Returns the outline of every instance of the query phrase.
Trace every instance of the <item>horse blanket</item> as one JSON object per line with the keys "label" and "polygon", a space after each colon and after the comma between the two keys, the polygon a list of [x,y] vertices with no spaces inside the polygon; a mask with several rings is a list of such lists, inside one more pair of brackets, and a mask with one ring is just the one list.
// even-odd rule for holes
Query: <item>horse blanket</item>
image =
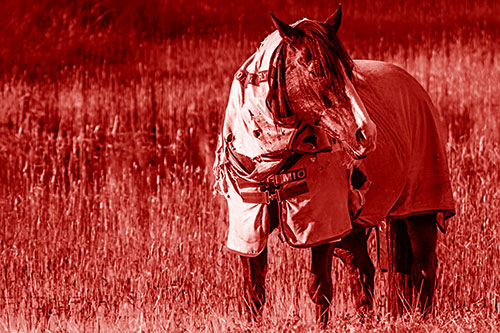
{"label": "horse blanket", "polygon": [[366,194],[365,203],[357,223],[373,226],[386,218],[397,219],[419,214],[442,212],[441,227],[445,231],[445,220],[455,214],[454,203],[450,183],[446,152],[444,146],[446,132],[439,124],[434,107],[428,95],[421,85],[404,70],[394,65],[376,61],[356,60],[355,65],[355,82],[356,89],[370,117],[377,127],[376,150],[363,160],[360,167],[372,183],[370,190]]}
{"label": "horse blanket", "polygon": [[[219,138],[215,164],[216,183],[228,201],[229,211],[228,249],[245,256],[256,256],[266,247],[270,224],[267,205],[273,198],[279,202],[280,230],[290,245],[301,247],[312,246],[340,239],[352,229],[348,206],[352,191],[349,181],[343,150],[323,133],[304,125],[289,126],[278,121],[266,101],[272,79],[269,75],[281,43],[280,35],[274,31],[261,45],[255,54],[250,57],[235,75],[226,112],[222,134]],[[361,162],[359,167],[372,184],[366,195],[363,208],[356,222],[372,228],[387,218],[404,218],[411,215],[440,212],[444,221],[455,214],[444,143],[444,133],[437,120],[434,108],[426,92],[415,79],[399,67],[381,62],[357,60],[355,66],[353,83],[371,118],[377,126],[377,149]],[[285,168],[294,152],[306,154],[290,167]]]}
{"label": "horse blanket", "polygon": [[[268,76],[282,41],[277,31],[263,41],[256,53],[249,58],[235,75],[226,112],[222,134],[219,139],[215,165],[216,180],[222,193],[227,197],[229,211],[229,224],[227,248],[242,255],[256,256],[266,247],[270,226],[267,204],[274,198],[278,201],[280,231],[290,245],[300,247],[312,246],[337,240],[349,233],[352,229],[347,198],[349,197],[348,170],[344,163],[345,154],[339,144],[335,144],[323,133],[299,122],[292,126],[280,123],[267,102],[270,81],[274,78]],[[285,165],[295,157],[294,153],[301,153],[291,167]]]}

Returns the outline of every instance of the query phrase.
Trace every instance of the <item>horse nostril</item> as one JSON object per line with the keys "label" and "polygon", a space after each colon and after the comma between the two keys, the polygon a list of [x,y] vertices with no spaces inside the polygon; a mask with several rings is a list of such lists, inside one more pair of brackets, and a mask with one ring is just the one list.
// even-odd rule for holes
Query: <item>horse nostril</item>
{"label": "horse nostril", "polygon": [[356,132],[356,138],[358,142],[361,142],[366,140],[366,137],[362,129],[358,129]]}

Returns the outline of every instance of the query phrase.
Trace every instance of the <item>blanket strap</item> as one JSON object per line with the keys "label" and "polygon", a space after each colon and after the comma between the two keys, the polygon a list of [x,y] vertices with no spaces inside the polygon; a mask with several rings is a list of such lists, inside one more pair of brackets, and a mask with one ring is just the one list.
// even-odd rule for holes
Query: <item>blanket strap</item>
{"label": "blanket strap", "polygon": [[256,73],[251,73],[247,71],[244,69],[240,69],[236,72],[235,77],[235,79],[239,81],[242,87],[245,88],[249,85],[259,86],[262,82],[267,82],[268,80],[268,70],[260,71]]}
{"label": "blanket strap", "polygon": [[260,190],[262,191],[249,192],[243,191],[240,193],[244,203],[265,204],[269,204],[272,200],[276,200],[279,202],[290,199],[304,193],[310,192],[309,191],[306,181],[295,185],[287,188],[281,189],[274,189],[274,194],[269,190],[264,190],[263,192],[261,187]]}
{"label": "blanket strap", "polygon": [[[238,192],[244,202],[258,204],[268,204],[273,200],[280,202],[297,196],[310,191],[305,180],[307,177],[306,169],[302,168],[297,170],[287,171],[304,155],[300,154],[293,154],[287,158],[285,162],[276,174],[272,174],[263,182],[255,182],[236,176],[232,184],[239,190]],[[290,186],[282,186],[294,182],[300,182]]]}

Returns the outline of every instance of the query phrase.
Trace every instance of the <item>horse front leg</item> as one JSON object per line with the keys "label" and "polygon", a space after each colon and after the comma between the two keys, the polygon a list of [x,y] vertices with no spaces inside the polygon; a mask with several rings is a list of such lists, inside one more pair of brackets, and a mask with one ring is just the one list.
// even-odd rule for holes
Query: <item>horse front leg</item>
{"label": "horse front leg", "polygon": [[367,245],[367,240],[366,229],[359,227],[354,227],[353,231],[339,242],[335,244],[335,250],[334,254],[342,260],[346,267],[346,270],[349,275],[349,279],[356,309],[361,314],[365,314],[373,309],[373,295],[375,270],[372,262],[368,254]]}
{"label": "horse front leg", "polygon": [[328,321],[328,309],[332,300],[333,292],[331,273],[331,268],[334,245],[332,244],[325,244],[313,247],[312,246],[311,277],[309,283],[309,294],[316,307],[316,318],[319,324],[324,328],[325,328]]}
{"label": "horse front leg", "polygon": [[247,315],[249,320],[255,320],[259,318],[262,312],[262,308],[265,302],[265,278],[267,271],[267,247],[257,256],[252,258],[240,256],[243,270],[244,287],[243,296]]}

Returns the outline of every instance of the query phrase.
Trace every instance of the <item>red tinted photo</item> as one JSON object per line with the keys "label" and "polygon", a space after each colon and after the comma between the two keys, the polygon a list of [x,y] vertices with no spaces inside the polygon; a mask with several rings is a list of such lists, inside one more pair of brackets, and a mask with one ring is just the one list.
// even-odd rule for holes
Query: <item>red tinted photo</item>
{"label": "red tinted photo", "polygon": [[365,1],[233,1],[3,0],[0,9],[0,332],[238,332],[497,331],[500,316],[499,274],[500,134],[500,4],[495,1]]}

